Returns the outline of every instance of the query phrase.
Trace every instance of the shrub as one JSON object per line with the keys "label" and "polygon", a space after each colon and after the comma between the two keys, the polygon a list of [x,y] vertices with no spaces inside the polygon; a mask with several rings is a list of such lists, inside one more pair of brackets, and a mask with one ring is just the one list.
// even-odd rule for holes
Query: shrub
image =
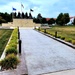
{"label": "shrub", "polygon": [[39,26],[38,31],[40,31],[40,27]]}
{"label": "shrub", "polygon": [[47,34],[50,34],[48,31]]}
{"label": "shrub", "polygon": [[7,46],[7,48],[8,48],[12,47],[10,48],[15,47],[13,48],[17,49],[17,44],[13,43]]}
{"label": "shrub", "polygon": [[52,35],[52,33],[49,34]]}
{"label": "shrub", "polygon": [[75,45],[75,40],[72,40],[72,44]]}
{"label": "shrub", "polygon": [[58,34],[57,38],[61,38],[60,34],[59,36]]}
{"label": "shrub", "polygon": [[66,39],[64,40],[71,43],[72,41],[72,39],[68,38]]}
{"label": "shrub", "polygon": [[17,51],[14,47],[10,47],[6,49],[6,57],[9,53],[10,54],[14,53],[16,56],[18,52]]}
{"label": "shrub", "polygon": [[50,34],[54,37],[55,37],[55,34]]}
{"label": "shrub", "polygon": [[19,63],[20,62],[18,58],[13,54],[8,55],[7,57],[0,61],[0,65],[3,70],[6,69],[6,70],[11,69],[15,69]]}
{"label": "shrub", "polygon": [[61,37],[62,40],[65,40],[65,37]]}
{"label": "shrub", "polygon": [[17,43],[18,35],[17,37],[18,29],[17,28],[13,30],[11,39],[6,49],[6,57],[9,53],[10,54],[14,53],[16,56],[17,52]]}

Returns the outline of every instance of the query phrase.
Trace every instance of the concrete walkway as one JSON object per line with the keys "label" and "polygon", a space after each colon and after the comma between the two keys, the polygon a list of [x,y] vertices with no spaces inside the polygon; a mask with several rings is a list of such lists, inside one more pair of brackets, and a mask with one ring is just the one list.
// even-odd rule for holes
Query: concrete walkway
{"label": "concrete walkway", "polygon": [[[28,75],[42,75],[46,74],[45,75],[49,73],[52,75],[51,73],[55,72],[60,72],[68,70],[75,69],[75,50],[63,44],[48,37],[35,31],[31,29],[20,29],[21,38],[22,42],[22,49],[25,55],[24,57],[26,58],[26,62],[28,71]],[[70,74],[65,74],[68,75]],[[57,75],[59,75],[58,73]],[[65,75],[64,73],[63,75]],[[74,73],[75,75],[75,72]]]}

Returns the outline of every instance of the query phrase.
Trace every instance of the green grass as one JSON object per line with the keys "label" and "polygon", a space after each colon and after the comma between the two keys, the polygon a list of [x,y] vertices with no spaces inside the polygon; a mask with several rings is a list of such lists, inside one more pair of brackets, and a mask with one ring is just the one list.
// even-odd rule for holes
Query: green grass
{"label": "green grass", "polygon": [[[54,26],[49,29],[47,29],[47,33],[52,34],[50,35],[55,35],[56,30],[57,32],[57,37],[61,38],[64,37],[65,39],[64,40],[72,43],[72,40],[75,40],[75,26]],[[43,31],[43,29],[40,30]]]}
{"label": "green grass", "polygon": [[11,35],[12,31],[13,30],[7,29],[0,29],[0,58],[2,54],[8,41]]}

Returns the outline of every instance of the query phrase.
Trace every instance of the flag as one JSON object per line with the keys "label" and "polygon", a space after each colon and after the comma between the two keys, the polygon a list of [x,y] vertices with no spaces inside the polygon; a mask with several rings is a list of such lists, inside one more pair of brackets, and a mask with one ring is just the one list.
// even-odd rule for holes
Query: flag
{"label": "flag", "polygon": [[12,8],[13,11],[16,11],[16,8]]}
{"label": "flag", "polygon": [[22,3],[21,6],[22,7],[24,8],[24,5]]}
{"label": "flag", "polygon": [[33,10],[31,9],[29,10],[33,12]]}

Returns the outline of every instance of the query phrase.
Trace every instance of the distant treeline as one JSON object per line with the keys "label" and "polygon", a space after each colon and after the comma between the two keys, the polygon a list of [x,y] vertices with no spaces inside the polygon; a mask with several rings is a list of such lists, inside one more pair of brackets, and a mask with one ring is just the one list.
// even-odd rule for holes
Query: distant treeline
{"label": "distant treeline", "polygon": [[[67,24],[71,21],[70,18],[69,13],[61,13],[56,17],[58,18],[45,18],[40,15],[42,14],[38,14],[36,18],[33,18],[33,22],[38,23],[51,25],[54,24],[61,25],[62,26]],[[74,25],[75,25],[75,17],[74,20],[70,23]]]}
{"label": "distant treeline", "polygon": [[11,22],[12,21],[12,17],[10,13],[9,15],[6,11],[5,13],[0,12],[0,24],[3,23]]}
{"label": "distant treeline", "polygon": [[[0,24],[3,23],[12,22],[13,17],[14,18],[19,18],[17,19],[21,18],[19,19],[25,19],[23,18],[28,19],[33,19],[33,22],[37,23],[46,24],[53,25],[51,24],[63,25],[61,26],[68,24],[70,22],[70,18],[69,13],[61,13],[56,17],[58,18],[46,18],[42,17],[40,13],[38,14],[36,18],[34,16],[34,19],[31,13],[27,13],[26,11],[26,13],[22,12],[23,13],[17,12],[19,13],[14,12],[9,14],[10,13],[5,12],[5,13],[0,12]],[[74,25],[75,25],[75,17],[74,20],[70,23]]]}
{"label": "distant treeline", "polygon": [[13,17],[16,18],[23,18],[21,19],[25,18],[28,19],[32,19],[33,18],[31,13],[28,14],[26,11],[26,13],[22,12],[23,13],[17,12],[19,13],[14,12],[16,13],[12,13]]}
{"label": "distant treeline", "polygon": [[17,12],[19,13],[13,12],[15,13],[10,13],[10,14],[6,12],[4,13],[0,12],[0,24],[3,23],[12,22],[13,17],[14,18],[17,18],[24,19],[22,18],[31,19],[33,18],[30,12],[29,15],[26,11],[26,13],[22,12],[23,13]]}

